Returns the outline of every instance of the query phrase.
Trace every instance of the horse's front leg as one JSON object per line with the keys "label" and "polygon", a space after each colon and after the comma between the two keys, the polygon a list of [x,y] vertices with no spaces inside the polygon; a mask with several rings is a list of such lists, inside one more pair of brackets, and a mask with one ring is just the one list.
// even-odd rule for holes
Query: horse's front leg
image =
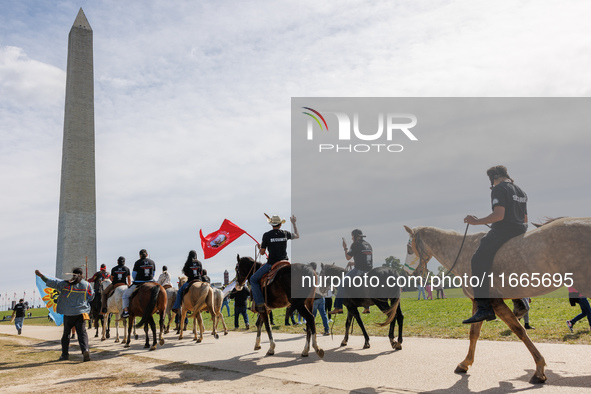
{"label": "horse's front leg", "polygon": [[108,314],[105,314],[102,316],[103,322],[102,330],[101,341],[105,341],[106,339],[106,329],[107,325],[106,322],[108,318]]}
{"label": "horse's front leg", "polygon": [[209,311],[212,321],[213,328],[212,335],[213,335],[215,339],[219,339],[219,335],[217,333],[217,325],[219,322],[217,321],[218,317],[219,316],[215,313],[214,309],[210,309]]}
{"label": "horse's front leg", "polygon": [[324,351],[318,346],[316,329],[314,316],[304,304],[303,308],[298,308],[300,315],[305,319],[306,323],[306,344],[302,356],[307,358],[308,354],[310,345],[310,338],[312,341],[312,346],[317,354],[321,359],[324,355]]}
{"label": "horse's front leg", "polygon": [[526,330],[519,322],[511,310],[502,299],[493,299],[492,302],[495,313],[511,330],[517,337],[523,341],[534,359],[536,366],[536,371],[530,380],[530,383],[544,383],[547,378],[545,374],[545,368],[546,364],[544,358],[535,346],[527,334]]}
{"label": "horse's front leg", "polygon": [[267,312],[263,315],[261,315],[261,320],[262,318],[269,338],[270,345],[269,349],[266,354],[267,355],[274,355],[274,351],[276,345],[273,339],[272,330],[269,321]]}
{"label": "horse's front leg", "polygon": [[220,312],[218,316],[218,322],[221,321],[224,329],[224,335],[227,335],[228,333],[227,324],[226,326],[225,320],[222,313]]}
{"label": "horse's front leg", "polygon": [[[466,357],[462,362],[458,364],[454,372],[457,373],[465,373],[473,363],[474,361],[476,343],[477,343],[483,322],[471,324],[469,337],[470,341],[469,349],[468,353]],[[477,305],[475,300],[473,300],[473,307],[472,314],[476,313],[477,309]]]}
{"label": "horse's front leg", "polygon": [[257,330],[257,336],[255,340],[255,345],[254,350],[260,350],[261,348],[261,344],[260,346],[261,340],[261,334],[263,321],[261,315],[259,314],[257,318],[256,324]]}
{"label": "horse's front leg", "polygon": [[366,349],[370,348],[369,337],[369,336],[365,328],[362,320],[358,310],[357,308],[353,308],[349,309],[352,313],[354,317],[362,331],[365,341],[363,348],[364,349]]}

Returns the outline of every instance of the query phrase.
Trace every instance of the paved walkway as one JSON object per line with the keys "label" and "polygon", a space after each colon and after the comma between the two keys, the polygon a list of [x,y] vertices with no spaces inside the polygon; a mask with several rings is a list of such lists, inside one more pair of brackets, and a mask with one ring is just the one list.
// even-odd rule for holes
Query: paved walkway
{"label": "paved walkway", "polygon": [[[510,342],[478,341],[475,363],[467,374],[457,374],[453,372],[458,362],[463,360],[467,352],[468,340],[460,340],[421,338],[405,338],[402,351],[392,351],[387,338],[371,337],[371,349],[362,350],[363,338],[356,336],[351,338],[347,347],[339,347],[342,337],[319,337],[319,344],[326,352],[322,360],[311,350],[309,358],[302,358],[300,354],[304,345],[304,335],[284,334],[274,334],[277,343],[275,356],[265,356],[268,346],[267,335],[263,333],[262,350],[253,351],[255,334],[251,332],[232,332],[216,340],[208,333],[201,344],[193,343],[191,334],[181,341],[171,334],[166,335],[166,343],[156,351],[149,352],[143,349],[143,330],[138,341],[132,340],[132,346],[128,349],[110,339],[104,342],[91,337],[91,348],[121,352],[121,354],[135,354],[156,359],[188,363],[291,381],[316,385],[319,389],[326,388],[368,393],[392,392],[403,393],[427,392],[432,393],[463,393],[467,392],[490,393],[532,390],[536,392],[563,393],[591,392],[591,345],[535,344],[546,359],[548,382],[544,385],[533,385],[528,382],[534,371],[535,367],[532,357],[522,343]],[[25,325],[22,336],[39,339],[57,341],[61,336],[61,327],[48,327]],[[1,325],[0,333],[15,335],[14,326]]]}

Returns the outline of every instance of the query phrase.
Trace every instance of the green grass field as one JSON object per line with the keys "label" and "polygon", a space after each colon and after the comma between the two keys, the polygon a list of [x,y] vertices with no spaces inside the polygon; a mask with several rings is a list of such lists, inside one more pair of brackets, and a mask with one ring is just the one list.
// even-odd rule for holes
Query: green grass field
{"label": "green grass field", "polygon": [[[445,289],[447,299],[417,300],[417,292],[403,293],[401,305],[404,316],[404,337],[467,338],[469,327],[460,322],[471,315],[471,301],[463,297],[459,289]],[[581,312],[579,306],[571,307],[567,299],[568,295],[566,287],[547,296],[532,299],[530,314],[530,323],[536,330],[528,330],[528,334],[534,342],[546,342],[591,344],[591,336],[587,319],[583,319],[576,324],[571,334],[564,322]],[[512,341],[518,340],[501,320],[484,323],[480,338],[489,340]],[[376,324],[384,321],[386,317],[373,306],[369,315],[362,315],[366,328],[371,336],[387,336],[388,327],[380,327]],[[303,325],[284,326],[285,309],[274,310],[274,331],[303,334]],[[26,325],[55,325],[47,321],[47,309],[32,309],[33,316],[38,318],[24,320]],[[330,322],[334,335],[343,335],[346,314],[337,315],[334,324]],[[234,316],[227,317],[224,309],[224,318],[229,330],[234,330]],[[206,330],[211,330],[211,320],[209,314],[203,313]],[[252,331],[254,330],[255,316],[252,312],[248,312]],[[322,324],[319,315],[316,319],[318,331],[322,333]],[[355,325],[353,335],[361,335],[360,329]],[[0,312],[0,318],[12,314],[8,311]],[[0,322],[0,324],[12,324],[7,320]],[[189,319],[189,329],[192,329],[192,319]],[[242,317],[239,325],[244,329]],[[231,302],[230,309],[233,314],[233,303]],[[511,302],[507,301],[511,308]]]}

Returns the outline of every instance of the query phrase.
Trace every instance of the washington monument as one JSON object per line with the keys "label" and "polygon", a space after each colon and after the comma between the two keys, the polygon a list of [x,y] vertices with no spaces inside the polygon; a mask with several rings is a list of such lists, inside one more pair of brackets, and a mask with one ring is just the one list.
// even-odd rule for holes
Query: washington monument
{"label": "washington monument", "polygon": [[75,266],[84,269],[87,260],[88,274],[95,273],[97,264],[96,237],[95,151],[94,129],[93,43],[93,32],[82,9],[80,10],[69,33],[63,140],[58,234],[57,249],[56,274],[57,278],[67,278]]}

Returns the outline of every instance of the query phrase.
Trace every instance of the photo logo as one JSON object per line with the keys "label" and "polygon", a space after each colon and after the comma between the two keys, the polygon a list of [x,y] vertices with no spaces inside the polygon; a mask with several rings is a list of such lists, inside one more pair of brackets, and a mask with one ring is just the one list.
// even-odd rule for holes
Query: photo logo
{"label": "photo logo", "polygon": [[[358,144],[319,143],[318,148],[320,153],[327,152],[335,152],[364,153],[372,151],[394,153],[403,151],[403,145],[391,142],[395,139],[403,136],[412,141],[419,141],[410,129],[417,125],[417,117],[409,113],[377,113],[377,130],[361,130],[360,123],[360,117],[358,113],[349,114],[342,112],[329,112],[325,114],[334,115],[338,126],[338,132],[336,136],[338,142],[357,141],[365,142]],[[318,124],[321,131],[329,130],[327,121],[320,112],[309,107],[301,107],[311,112],[301,112],[309,117],[307,124],[307,140],[314,140],[314,123]]]}

